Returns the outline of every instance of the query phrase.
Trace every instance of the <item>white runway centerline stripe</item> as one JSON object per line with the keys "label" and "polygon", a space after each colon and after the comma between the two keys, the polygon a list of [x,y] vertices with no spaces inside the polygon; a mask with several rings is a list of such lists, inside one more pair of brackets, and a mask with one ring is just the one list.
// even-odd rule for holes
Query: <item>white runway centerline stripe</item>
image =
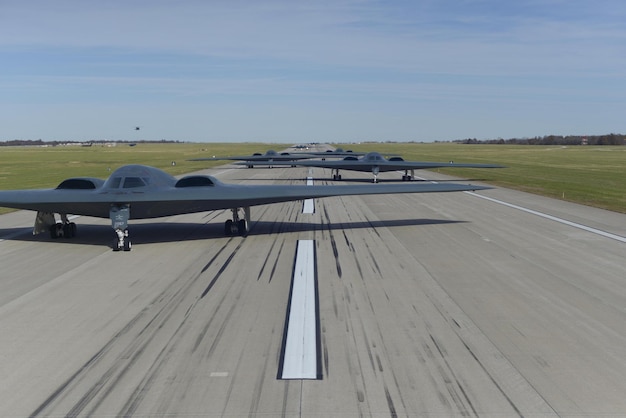
{"label": "white runway centerline stripe", "polygon": [[[303,203],[303,207],[302,212],[303,213],[311,214],[314,213],[314,200],[312,199],[305,199]],[[307,186],[309,186],[313,185],[313,178],[311,177],[307,177]]]}
{"label": "white runway centerline stripe", "polygon": [[315,263],[314,240],[299,240],[298,244],[291,291],[288,320],[286,325],[287,331],[285,341],[281,379],[320,379],[318,371],[318,333],[317,294],[315,274]]}

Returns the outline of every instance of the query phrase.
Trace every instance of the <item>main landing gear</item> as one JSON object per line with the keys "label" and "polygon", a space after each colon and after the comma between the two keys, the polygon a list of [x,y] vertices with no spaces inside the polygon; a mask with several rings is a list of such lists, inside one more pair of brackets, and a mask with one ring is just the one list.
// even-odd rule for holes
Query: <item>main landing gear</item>
{"label": "main landing gear", "polygon": [[[121,205],[112,205],[110,209],[110,217],[116,236],[112,246],[113,251],[130,251],[133,246],[129,237],[128,222],[130,215],[130,205],[126,204]],[[248,224],[250,217],[250,207],[236,208],[231,209],[233,217],[225,222],[225,235],[230,236],[237,235],[246,236],[248,231]],[[240,218],[240,210],[243,210],[243,218]]]}
{"label": "main landing gear", "polygon": [[409,181],[413,180],[414,176],[414,171],[412,168],[411,173],[412,174],[409,174],[409,170],[407,169],[402,177],[402,181]]}
{"label": "main landing gear", "polygon": [[[33,230],[33,235],[47,231],[53,239],[62,238],[72,238],[76,236],[77,231],[77,227],[75,223],[69,221],[66,214],[59,214],[60,221],[57,221],[54,213],[42,212],[38,212]],[[109,214],[116,237],[113,242],[112,247],[113,251],[130,251],[132,247],[132,243],[129,236],[128,222],[130,217],[130,204],[116,204],[111,206]],[[237,235],[242,236],[246,236],[249,230],[250,211],[250,207],[231,209],[233,218],[226,221],[224,227],[225,235],[230,236]],[[243,217],[240,217],[240,211],[243,211]]]}
{"label": "main landing gear", "polygon": [[232,219],[227,220],[225,223],[225,235],[228,236],[238,235],[241,236],[246,236],[248,232],[248,224],[250,217],[250,208],[248,207],[243,208],[244,214],[244,218],[240,220],[239,213],[240,208],[235,208],[231,209],[232,213]]}
{"label": "main landing gear", "polygon": [[36,218],[33,230],[33,235],[48,232],[51,239],[66,238],[72,238],[76,236],[77,232],[77,227],[75,223],[69,221],[66,214],[58,214],[60,219],[58,222],[54,213],[44,212],[38,212]]}
{"label": "main landing gear", "polygon": [[52,239],[65,238],[72,238],[76,236],[77,232],[77,228],[74,222],[59,222],[50,226],[49,229],[50,236]]}

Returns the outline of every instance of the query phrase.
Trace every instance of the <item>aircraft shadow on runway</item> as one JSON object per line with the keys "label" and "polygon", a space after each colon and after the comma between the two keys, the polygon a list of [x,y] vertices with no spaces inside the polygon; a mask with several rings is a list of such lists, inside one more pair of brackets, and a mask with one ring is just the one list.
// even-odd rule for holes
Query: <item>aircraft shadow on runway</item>
{"label": "aircraft shadow on runway", "polygon": [[[224,224],[218,221],[207,223],[193,223],[159,222],[130,224],[133,246],[144,244],[191,241],[232,238],[224,236]],[[417,226],[465,223],[467,221],[461,221],[434,219],[398,219],[396,220],[382,220],[367,222],[341,222],[325,224],[306,222],[272,221],[252,221],[247,236],[257,236],[296,232],[360,229],[367,228],[391,228]],[[12,241],[36,242],[65,245],[71,244],[101,246],[107,244],[111,248],[115,235],[109,225],[77,224],[78,230],[77,236],[70,239],[59,238],[51,239],[47,234],[31,235],[32,228],[12,228],[0,229],[0,240]]]}

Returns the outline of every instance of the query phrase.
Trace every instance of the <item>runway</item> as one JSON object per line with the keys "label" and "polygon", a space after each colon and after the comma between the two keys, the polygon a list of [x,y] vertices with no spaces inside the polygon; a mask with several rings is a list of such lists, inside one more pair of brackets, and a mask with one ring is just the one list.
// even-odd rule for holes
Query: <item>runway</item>
{"label": "runway", "polygon": [[[227,210],[130,223],[134,249],[129,253],[111,251],[113,236],[109,220],[77,218],[78,237],[68,241],[30,235],[35,213],[21,211],[0,216],[0,416],[130,416],[285,417],[537,417],[626,416],[626,243],[626,215],[498,188],[476,193],[417,194],[315,199],[313,213],[303,213],[302,201],[252,208],[251,232],[247,237],[223,237],[223,222],[231,215]],[[280,373],[298,241],[313,240],[315,255],[318,378],[282,379]],[[309,171],[303,168],[246,169],[229,166],[207,171],[224,181],[257,184],[305,182]],[[311,173],[315,184],[330,183],[330,170],[314,169]],[[450,178],[435,172],[418,173],[429,180],[446,181]],[[371,179],[371,175],[345,172],[343,179]],[[398,173],[384,173],[380,180],[400,178]]]}

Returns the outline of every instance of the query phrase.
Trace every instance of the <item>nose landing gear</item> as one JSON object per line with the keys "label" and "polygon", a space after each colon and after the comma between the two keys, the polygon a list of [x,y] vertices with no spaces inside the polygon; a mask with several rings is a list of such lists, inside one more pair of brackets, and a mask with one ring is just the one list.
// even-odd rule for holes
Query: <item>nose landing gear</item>
{"label": "nose landing gear", "polygon": [[126,204],[122,205],[112,205],[110,209],[110,218],[112,222],[112,226],[116,234],[116,238],[113,243],[113,251],[130,251],[132,247],[129,237],[128,222],[130,215],[130,206]]}

